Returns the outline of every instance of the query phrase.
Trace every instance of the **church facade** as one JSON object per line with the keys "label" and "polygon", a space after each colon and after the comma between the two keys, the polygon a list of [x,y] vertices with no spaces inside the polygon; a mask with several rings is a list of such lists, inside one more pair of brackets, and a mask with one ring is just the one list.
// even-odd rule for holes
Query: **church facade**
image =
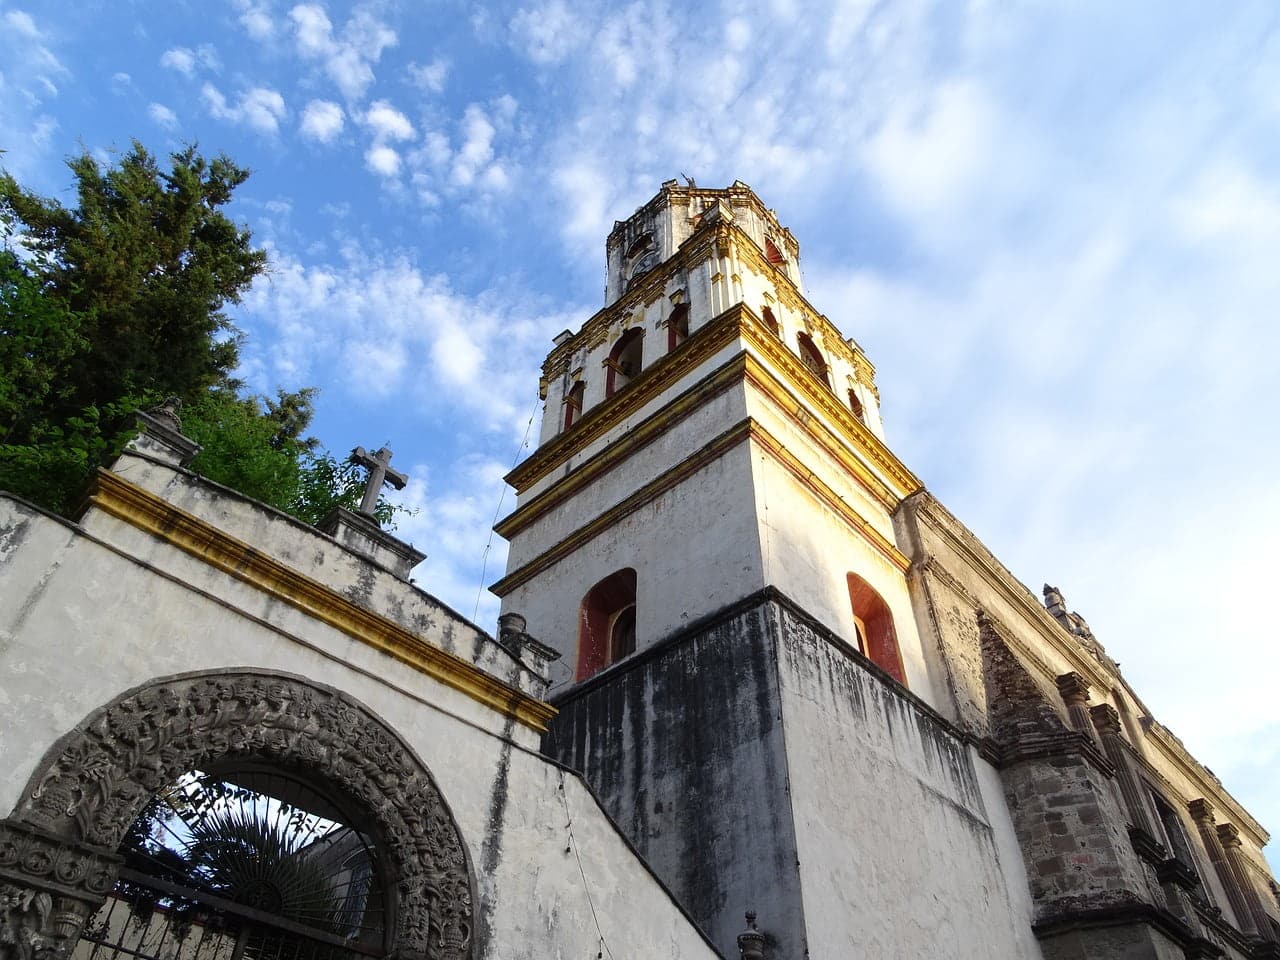
{"label": "church facade", "polygon": [[[496,528],[510,543],[497,637],[487,635],[407,580],[420,555],[360,513],[338,513],[317,531],[188,472],[192,449],[171,412],[142,415],[140,437],[97,481],[75,523],[0,496],[0,959],[305,960],[309,957],[484,958],[1115,958],[1280,957],[1280,903],[1261,851],[1268,833],[1147,709],[1056,587],[1033,596],[924,486],[886,444],[872,362],[803,296],[797,241],[744,183],[713,190],[671,181],[608,236],[606,306],[557,340],[543,367],[544,414],[538,449],[509,475],[518,505]],[[365,455],[384,474],[387,454]]]}

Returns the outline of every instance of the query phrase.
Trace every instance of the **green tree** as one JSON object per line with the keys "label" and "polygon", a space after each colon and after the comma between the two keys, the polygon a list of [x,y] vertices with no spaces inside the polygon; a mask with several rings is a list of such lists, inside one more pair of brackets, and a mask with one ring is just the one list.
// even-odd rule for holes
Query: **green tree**
{"label": "green tree", "polygon": [[[61,513],[73,508],[94,469],[114,457],[135,432],[134,411],[174,396],[184,401],[184,427],[205,449],[193,466],[210,478],[315,523],[334,505],[355,506],[361,493],[358,471],[318,449],[318,442],[303,435],[311,423],[315,390],[309,388],[268,399],[244,396],[235,375],[240,335],[224,312],[266,268],[266,255],[223,210],[249,173],[224,156],[206,160],[193,146],[172,154],[167,171],[136,141],[116,163],[105,167],[87,153],[69,160],[78,201],[74,208],[27,191],[7,172],[0,176],[0,369],[0,486]],[[383,501],[379,519],[388,520],[395,511]]]}

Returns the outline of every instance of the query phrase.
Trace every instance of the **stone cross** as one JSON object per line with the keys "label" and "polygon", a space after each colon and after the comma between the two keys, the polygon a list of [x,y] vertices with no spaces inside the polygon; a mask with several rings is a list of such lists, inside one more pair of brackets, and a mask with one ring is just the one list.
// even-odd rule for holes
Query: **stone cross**
{"label": "stone cross", "polygon": [[383,484],[388,482],[396,489],[403,489],[409,479],[406,475],[391,468],[390,463],[393,453],[388,447],[382,447],[373,454],[368,453],[363,447],[358,446],[351,452],[350,461],[355,464],[369,469],[369,475],[364,495],[358,512],[373,519],[375,509]]}

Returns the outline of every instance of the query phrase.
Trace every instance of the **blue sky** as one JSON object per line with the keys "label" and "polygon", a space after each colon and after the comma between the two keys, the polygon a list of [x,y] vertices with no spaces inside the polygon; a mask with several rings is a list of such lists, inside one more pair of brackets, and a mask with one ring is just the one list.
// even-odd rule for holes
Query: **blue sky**
{"label": "blue sky", "polygon": [[[684,173],[706,186],[743,179],[758,191],[800,240],[807,293],[877,363],[889,442],[925,483],[1036,592],[1045,580],[1060,587],[1161,719],[1272,829],[1280,829],[1280,645],[1273,640],[1280,298],[1280,13],[1272,3],[0,3],[0,146],[9,171],[45,194],[70,197],[63,159],[82,146],[106,159],[135,137],[160,153],[193,140],[254,170],[233,211],[271,251],[272,270],[235,313],[247,335],[243,375],[261,392],[318,384],[316,432],[335,451],[388,443],[421,511],[400,530],[431,555],[417,578],[470,617],[481,585],[502,572],[498,540],[480,570],[502,483],[536,407],[536,373],[552,337],[601,305],[604,239],[662,180]],[[479,597],[479,622],[491,625],[496,602]]]}

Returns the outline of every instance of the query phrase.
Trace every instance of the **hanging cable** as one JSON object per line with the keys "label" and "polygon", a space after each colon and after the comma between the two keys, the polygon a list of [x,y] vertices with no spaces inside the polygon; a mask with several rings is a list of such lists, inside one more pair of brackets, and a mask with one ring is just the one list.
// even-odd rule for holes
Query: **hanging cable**
{"label": "hanging cable", "polygon": [[[501,513],[507,487],[504,480],[498,503],[490,527],[489,536],[482,555],[482,566],[478,591],[472,618],[473,623],[478,616],[478,610],[483,594],[487,568],[487,561],[491,548],[494,535],[494,529]],[[528,445],[533,422],[543,398],[539,397],[536,401],[527,422],[523,438],[510,467],[514,469]]]}
{"label": "hanging cable", "polygon": [[590,885],[587,880],[578,849],[576,838],[573,833],[573,823],[567,801],[564,769],[559,769],[559,790],[566,818],[566,827],[569,837],[569,842],[565,852],[573,852],[577,863],[593,921],[597,931],[599,947],[596,960],[600,960],[607,954],[610,960],[614,960],[614,956],[603,935],[591,894]]}

